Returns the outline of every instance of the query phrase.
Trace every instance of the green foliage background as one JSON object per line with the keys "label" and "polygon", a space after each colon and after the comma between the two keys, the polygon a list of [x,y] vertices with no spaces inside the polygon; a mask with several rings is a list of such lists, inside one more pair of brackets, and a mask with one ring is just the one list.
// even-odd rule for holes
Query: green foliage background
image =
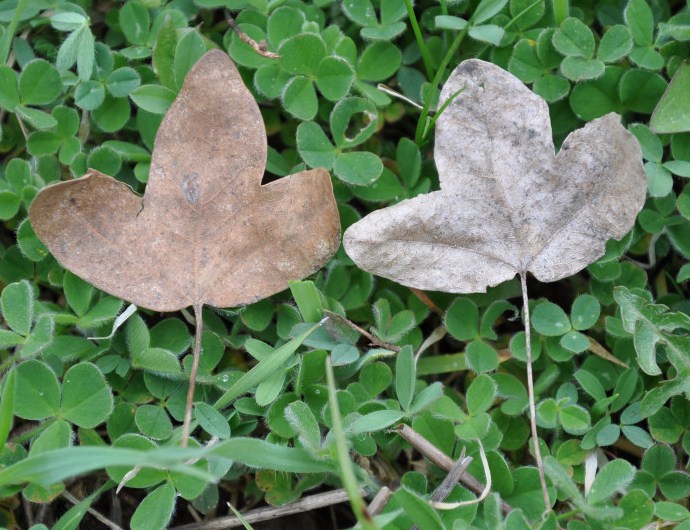
{"label": "green foliage background", "polygon": [[[69,476],[106,467],[109,478],[89,482],[93,495],[67,513],[53,511],[54,528],[76,528],[89,505],[136,465],[155,462],[167,469],[143,469],[125,485],[131,495],[144,499],[131,517],[131,528],[165,528],[176,504],[189,502],[199,514],[226,514],[214,477],[240,489],[238,509],[261,497],[274,506],[291,501],[322,485],[340,485],[336,441],[350,443],[357,482],[373,491],[383,484],[401,485],[378,523],[380,528],[537,528],[640,528],[654,520],[679,523],[677,528],[690,528],[688,459],[690,452],[690,307],[686,282],[690,277],[690,133],[655,135],[648,126],[650,116],[690,48],[689,4],[674,0],[471,0],[451,1],[357,0],[127,0],[124,4],[86,1],[6,0],[0,3],[0,97],[3,161],[0,188],[2,312],[1,347],[0,464],[0,526],[13,527],[18,495],[36,504],[59,499]],[[195,421],[199,449],[177,454],[190,359],[190,315],[138,312],[110,338],[86,339],[107,336],[123,304],[62,269],[36,237],[25,214],[37,191],[52,182],[79,177],[93,167],[144,192],[156,130],[192,65],[210,48],[227,49],[261,106],[269,138],[268,179],[312,166],[330,169],[344,229],[371,210],[439,188],[432,157],[433,130],[418,110],[375,88],[381,81],[428,109],[435,108],[439,85],[462,58],[479,57],[509,70],[549,102],[556,143],[585,122],[615,110],[642,145],[650,195],[633,231],[621,242],[611,242],[604,257],[578,275],[550,286],[531,285],[538,419],[556,511],[542,523],[539,481],[528,448],[527,396],[517,280],[471,297],[416,293],[357,269],[342,250],[315,277],[269,299],[244,308],[206,311]],[[480,505],[440,512],[422,502],[445,475],[431,464],[425,474],[413,470],[411,448],[389,427],[404,421],[456,459],[463,444],[475,459],[469,471],[484,481],[476,439],[487,449],[493,483],[492,495]],[[373,345],[335,317],[306,337],[305,332],[324,317],[324,309],[346,317],[401,353]],[[281,57],[262,57],[227,24],[227,9],[245,34]],[[334,364],[335,385],[331,389],[343,423],[329,409],[325,358]],[[585,464],[599,461],[597,477],[585,486]],[[450,500],[472,499],[474,494],[457,485]],[[499,497],[515,509],[507,516],[500,511]],[[416,364],[412,353],[426,349]],[[198,463],[184,465],[192,453]]]}

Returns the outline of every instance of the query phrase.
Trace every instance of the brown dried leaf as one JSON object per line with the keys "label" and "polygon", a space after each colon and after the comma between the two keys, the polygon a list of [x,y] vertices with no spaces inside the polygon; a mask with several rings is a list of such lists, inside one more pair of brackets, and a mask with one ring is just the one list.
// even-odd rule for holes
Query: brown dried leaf
{"label": "brown dried leaf", "polygon": [[251,303],[285,289],[289,280],[300,279],[321,267],[338,248],[340,225],[329,173],[322,169],[309,170],[261,186],[267,151],[265,128],[257,104],[244,85],[234,64],[224,52],[210,50],[191,70],[180,93],[161,124],[155,141],[149,181],[143,198],[133,193],[125,184],[91,169],[83,178],[50,186],[41,191],[31,205],[30,217],[35,232],[61,264],[100,289],[143,307],[160,311],[173,311],[192,305],[210,304],[221,308]]}
{"label": "brown dried leaf", "polygon": [[576,273],[603,254],[607,239],[623,237],[631,228],[645,198],[647,186],[638,142],[620,123],[619,115],[611,113],[570,134],[555,156],[548,109],[544,100],[530,91],[522,82],[496,65],[473,59],[459,64],[444,86],[439,100],[444,101],[464,87],[437,121],[435,155],[442,189],[371,213],[350,227],[344,235],[344,248],[359,267],[413,288],[451,292],[479,292],[529,270],[541,281],[551,282]]}

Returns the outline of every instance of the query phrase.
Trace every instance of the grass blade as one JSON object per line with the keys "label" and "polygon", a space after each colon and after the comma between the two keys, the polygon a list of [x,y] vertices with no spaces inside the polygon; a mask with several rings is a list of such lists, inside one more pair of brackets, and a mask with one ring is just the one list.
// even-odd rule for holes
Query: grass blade
{"label": "grass blade", "polygon": [[332,368],[329,357],[326,360],[326,370],[330,408],[341,480],[349,498],[352,509],[363,530],[378,530],[377,526],[374,522],[360,493],[360,489],[351,464],[349,450],[342,425],[342,421],[337,401],[335,382]]}
{"label": "grass blade", "polygon": [[215,402],[214,408],[221,409],[233,400],[256,386],[278,369],[284,365],[297,349],[315,329],[321,325],[320,323],[313,326],[305,332],[282,346],[265,359],[261,361],[245,374]]}

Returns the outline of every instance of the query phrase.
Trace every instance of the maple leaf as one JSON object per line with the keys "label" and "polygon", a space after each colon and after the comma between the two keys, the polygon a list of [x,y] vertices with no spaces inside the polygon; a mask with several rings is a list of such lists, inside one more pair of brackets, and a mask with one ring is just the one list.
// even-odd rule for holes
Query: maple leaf
{"label": "maple leaf", "polygon": [[459,293],[480,292],[529,270],[541,281],[550,282],[572,275],[603,255],[607,239],[623,237],[631,228],[646,196],[646,178],[637,141],[620,123],[619,115],[611,113],[570,134],[555,156],[547,103],[512,75],[497,66],[475,59],[460,63],[441,90],[441,103],[465,87],[437,120],[435,154],[441,189],[371,213],[348,229],[344,236],[345,250],[360,268],[414,288]]}
{"label": "maple leaf", "polygon": [[621,125],[619,115],[611,113],[570,134],[555,155],[547,103],[516,78],[496,65],[473,59],[459,64],[442,88],[440,102],[452,100],[437,120],[435,154],[441,189],[371,213],[347,229],[344,236],[344,249],[360,268],[413,288],[459,293],[480,292],[520,274],[526,335],[527,380],[532,438],[546,511],[551,505],[538,442],[531,350],[530,327],[526,274],[531,271],[540,281],[551,282],[574,274],[604,254],[607,239],[622,237],[630,230],[645,201],[647,187],[640,146],[635,138]]}
{"label": "maple leaf", "polygon": [[126,184],[92,169],[85,177],[45,187],[35,198],[28,213],[35,232],[62,265],[100,289],[142,307],[160,311],[174,311],[193,305],[196,321],[196,334],[181,444],[187,444],[201,346],[202,304],[226,307],[252,303],[287,288],[288,281],[300,279],[320,268],[339,248],[340,222],[329,173],[323,169],[308,170],[261,186],[267,154],[266,134],[260,110],[229,57],[218,49],[205,54],[189,72],[180,93],[162,121],[155,140],[148,183],[143,198],[135,194]]}
{"label": "maple leaf", "polygon": [[322,169],[308,170],[261,186],[267,151],[266,134],[259,108],[229,57],[217,49],[204,55],[189,72],[181,91],[162,122],[155,140],[149,179],[143,198],[132,192],[126,184],[92,169],[83,177],[44,188],[33,201],[29,214],[35,233],[64,267],[110,294],[151,310],[170,311],[200,304],[227,307],[251,303],[287,288],[288,281],[300,279],[320,268],[339,247],[340,224],[329,173]]}

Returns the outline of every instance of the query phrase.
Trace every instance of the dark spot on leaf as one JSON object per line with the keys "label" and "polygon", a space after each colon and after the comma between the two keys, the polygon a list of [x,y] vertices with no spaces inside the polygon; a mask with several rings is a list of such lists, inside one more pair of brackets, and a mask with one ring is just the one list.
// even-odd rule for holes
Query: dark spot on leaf
{"label": "dark spot on leaf", "polygon": [[477,70],[477,64],[474,62],[469,61],[464,63],[461,66],[461,72],[465,72],[470,75],[474,74]]}

